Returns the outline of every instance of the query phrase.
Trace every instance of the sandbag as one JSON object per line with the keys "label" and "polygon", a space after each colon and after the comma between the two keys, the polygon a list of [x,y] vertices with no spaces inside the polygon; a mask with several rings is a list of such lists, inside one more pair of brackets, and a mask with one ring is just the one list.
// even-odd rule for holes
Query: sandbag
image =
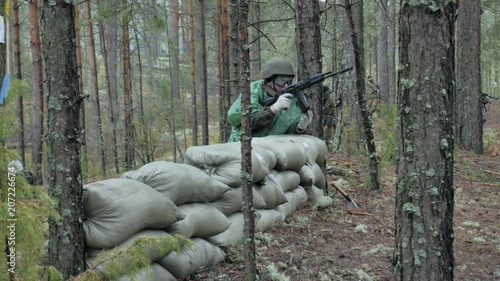
{"label": "sandbag", "polygon": [[[141,252],[145,254],[149,261],[154,262],[170,253],[165,249],[161,250],[153,243],[143,243],[146,241],[160,240],[161,239],[170,238],[174,239],[173,237],[164,231],[160,230],[144,230],[134,235],[119,245],[111,249],[98,249],[86,248],[86,269],[91,269],[96,270],[103,278],[103,280],[107,280],[111,278],[109,274],[110,270],[108,268],[110,265],[110,259],[104,260],[102,258],[98,259],[98,255],[113,255],[117,253],[128,249],[135,245],[140,240],[142,240],[143,250]],[[125,272],[133,265],[133,253],[126,253],[122,252],[119,262],[122,264],[124,272],[121,274],[131,276]],[[171,280],[168,272],[164,272],[160,275],[154,275],[159,276],[164,276],[166,280]],[[148,279],[137,278],[137,274],[134,280],[150,280]],[[159,270],[155,269],[155,273],[159,274]],[[142,270],[138,273],[142,276]],[[182,247],[182,245],[177,245],[177,247]],[[123,278],[127,278],[127,276],[123,276]]]}
{"label": "sandbag", "polygon": [[157,161],[146,164],[137,170],[124,173],[121,178],[133,179],[144,183],[153,188],[171,200],[177,205],[188,203],[203,202],[207,202],[215,200],[219,198],[230,189],[227,185],[211,178],[202,171],[192,166],[186,164],[163,161]]}
{"label": "sandbag", "polygon": [[188,238],[196,236],[196,237],[205,238],[224,232],[229,228],[229,221],[225,215],[212,205],[205,203],[191,203],[178,206],[179,210],[185,215],[185,218],[171,225],[164,230],[171,234],[179,234]]}
{"label": "sandbag", "polygon": [[275,183],[271,181],[266,181],[265,183],[259,184],[254,184],[254,189],[261,195],[264,200],[266,204],[265,209],[272,209],[281,204],[282,204],[288,201],[281,187]]}
{"label": "sandbag", "polygon": [[[237,188],[233,188],[229,191],[224,194],[220,199],[211,202],[209,202],[226,216],[228,216],[236,212],[242,211],[243,205],[243,201],[242,186]],[[266,207],[266,203],[260,194],[253,188],[253,207],[256,209],[263,209]]]}
{"label": "sandbag", "polygon": [[266,210],[256,210],[256,213],[260,214],[261,216],[255,227],[256,232],[264,232],[270,229],[274,226],[282,221],[283,221],[283,217],[281,213],[278,211],[273,209],[270,209]]}
{"label": "sandbag", "polygon": [[308,197],[308,203],[309,201],[312,205],[316,205],[317,202],[320,197],[324,196],[324,191],[321,189],[315,186],[312,186],[305,189]]}
{"label": "sandbag", "polygon": [[315,184],[315,174],[311,165],[312,164],[306,163],[305,165],[301,167],[301,168],[298,172],[300,179],[300,185],[305,187],[306,186],[311,186]]}
{"label": "sandbag", "polygon": [[138,281],[176,281],[177,279],[167,270],[157,263],[154,263],[149,267],[141,269],[137,273],[132,276],[129,275],[123,276],[118,281],[133,281],[131,280]]}
{"label": "sandbag", "polygon": [[[187,149],[184,156],[185,163],[196,167],[202,170],[210,176],[219,181],[226,184],[231,187],[236,187],[241,186],[241,146],[240,142],[233,142],[231,143],[216,144],[204,146],[192,146]],[[276,158],[274,154],[265,149],[259,148],[252,148],[252,166],[253,182],[258,182],[264,179],[271,169],[276,163]]]}
{"label": "sandbag", "polygon": [[311,163],[311,167],[314,174],[314,185],[318,187],[319,188],[324,190],[326,186],[326,180],[322,170],[320,166],[316,163]]}
{"label": "sandbag", "polygon": [[172,252],[159,260],[158,263],[170,272],[177,278],[182,278],[190,275],[203,268],[209,268],[223,261],[224,261],[226,255],[220,248],[200,238],[195,238],[191,240],[195,243],[194,244],[184,248],[178,252]]}
{"label": "sandbag", "polygon": [[159,193],[155,190],[141,182],[129,179],[108,179],[83,186],[84,208],[84,214],[85,218],[84,222],[85,246],[93,248],[111,248],[121,243],[137,232],[144,229],[163,229],[184,217],[173,202]]}
{"label": "sandbag", "polygon": [[299,186],[300,182],[300,175],[296,172],[291,170],[279,171],[275,170],[271,170],[267,177],[263,181],[264,183],[269,180],[272,181],[280,186],[284,192],[291,190]]}
{"label": "sandbag", "polygon": [[[230,227],[224,232],[220,234],[207,238],[206,240],[211,243],[217,246],[233,246],[238,244],[242,242],[243,236],[243,232],[244,218],[242,212],[237,212],[232,214],[227,218],[230,222]],[[255,212],[255,224],[257,225],[261,215]]]}
{"label": "sandbag", "polygon": [[[293,141],[305,148],[306,161],[312,163],[316,163],[322,165],[326,159],[327,153],[327,147],[324,141],[316,137],[310,135],[304,134],[299,135],[290,135],[289,137],[293,137]],[[289,135],[283,135],[286,137]]]}
{"label": "sandbag", "polygon": [[285,192],[285,196],[287,197],[288,202],[280,205],[274,209],[282,214],[282,220],[289,216],[294,212],[303,208],[307,203],[308,197],[306,192],[303,187],[299,186],[298,187],[290,191]]}
{"label": "sandbag", "polygon": [[258,138],[252,138],[252,148],[263,148],[273,152],[276,157],[276,164],[273,168],[281,171],[286,170],[291,170],[298,171],[305,164],[306,160],[305,149],[302,145],[298,145],[297,143],[293,142],[293,135],[274,135]]}

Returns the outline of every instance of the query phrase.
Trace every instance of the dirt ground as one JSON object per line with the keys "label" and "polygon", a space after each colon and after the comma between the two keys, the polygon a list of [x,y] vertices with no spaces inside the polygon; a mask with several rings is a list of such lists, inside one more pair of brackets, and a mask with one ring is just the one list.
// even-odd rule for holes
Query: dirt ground
{"label": "dirt ground", "polygon": [[[394,185],[395,173],[389,169],[383,171],[382,181],[383,189],[379,192],[367,191],[361,183],[367,176],[366,170],[358,163],[357,159],[343,155],[335,155],[328,158],[328,165],[349,169],[354,173],[346,178],[349,184],[346,190],[361,207],[356,214],[347,208],[347,201],[337,192],[331,189],[330,194],[334,203],[326,209],[318,210],[310,206],[296,212],[284,222],[265,233],[257,233],[256,238],[257,267],[262,280],[392,280],[392,253],[395,241],[394,215],[395,193]],[[500,101],[497,100],[487,106],[484,138],[485,148],[484,156],[460,151],[455,156],[454,184],[455,190],[454,229],[455,233],[454,251],[455,255],[454,279],[466,281],[482,280],[500,280]],[[223,249],[229,253],[225,262],[214,267],[191,276],[184,280],[243,280],[243,259],[240,249]],[[336,180],[340,176],[329,175],[329,182]]]}

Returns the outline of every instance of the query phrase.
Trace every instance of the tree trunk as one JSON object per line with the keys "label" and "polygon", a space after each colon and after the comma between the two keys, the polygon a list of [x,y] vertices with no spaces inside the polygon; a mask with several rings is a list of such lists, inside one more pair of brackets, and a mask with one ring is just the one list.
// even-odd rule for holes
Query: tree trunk
{"label": "tree trunk", "polygon": [[[104,33],[107,58],[107,64],[109,76],[110,93],[111,101],[110,107],[113,107],[114,111],[113,110],[115,122],[114,126],[118,128],[119,118],[121,108],[118,97],[118,65],[119,57],[118,53],[119,49],[118,42],[118,29],[120,5],[120,0],[107,0],[112,10],[110,18],[107,18],[104,26]],[[117,132],[117,138],[119,138],[119,132]]]}
{"label": "tree trunk", "polygon": [[[171,60],[171,86],[173,98],[173,102],[180,99],[180,79],[179,56],[179,0],[171,0],[170,24],[170,35],[171,41],[169,45],[169,48]],[[175,126],[175,122],[173,125]]]}
{"label": "tree trunk", "polygon": [[467,1],[461,1],[458,10],[457,24],[456,73],[456,84],[455,125],[455,139],[458,145],[466,149],[479,154],[483,154],[483,126],[482,105],[481,100],[482,96],[481,77],[481,60],[480,56],[481,52],[481,4],[479,0],[471,0]]}
{"label": "tree trunk", "polygon": [[198,0],[199,8],[199,25],[200,47],[198,50],[197,60],[199,65],[199,72],[201,90],[200,94],[201,98],[201,103],[202,111],[201,115],[202,129],[202,145],[209,145],[209,134],[208,125],[209,121],[208,108],[208,97],[207,74],[207,63],[206,42],[205,19],[206,10],[205,9],[205,0]]}
{"label": "tree trunk", "polygon": [[[356,28],[352,9],[352,5],[349,0],[346,0],[346,8],[347,18],[351,31],[351,37],[353,46],[356,74],[357,97],[361,115],[366,144],[370,159],[369,166],[370,178],[371,182],[370,185],[372,189],[376,190],[380,189],[378,156],[377,156],[372,124],[370,116],[366,106],[365,79],[364,50],[358,36],[362,36],[363,32],[362,26],[357,27]],[[359,3],[354,6],[362,16],[362,3]],[[355,22],[359,25],[359,21]]]}
{"label": "tree trunk", "polygon": [[[22,67],[21,56],[20,35],[19,28],[20,30],[19,17],[19,6],[17,0],[12,1],[14,20],[13,28],[14,58],[14,64],[16,67],[15,78],[21,80],[22,80]],[[21,162],[26,166],[25,151],[25,139],[24,116],[24,108],[23,97],[19,96],[17,101],[18,115],[19,124],[20,130],[18,137],[19,149],[19,155],[21,158]]]}
{"label": "tree trunk", "polygon": [[32,137],[32,148],[31,152],[32,158],[33,174],[34,184],[39,185],[43,184],[42,166],[43,162],[43,142],[44,120],[44,98],[42,54],[40,39],[40,33],[38,7],[38,0],[32,0],[29,5],[29,10],[31,53],[33,72],[33,114]]}
{"label": "tree trunk", "polygon": [[454,84],[454,29],[455,5],[454,1],[434,1],[432,6],[413,4],[403,0],[400,13],[400,65],[405,66],[401,71],[398,89],[398,108],[399,114],[396,195],[396,241],[394,253],[394,267],[395,280],[425,280],[434,281],[453,280],[454,257],[453,252],[453,211],[454,203],[453,180],[453,102],[455,93]]}
{"label": "tree trunk", "polygon": [[240,49],[238,41],[238,19],[239,17],[238,0],[229,0],[230,13],[229,14],[229,58],[230,63],[229,67],[230,75],[228,78],[230,82],[230,94],[228,102],[229,108],[233,101],[239,96],[240,92],[240,84],[239,80],[240,74]]}
{"label": "tree trunk", "polygon": [[253,192],[252,169],[252,152],[251,110],[252,112],[250,97],[250,52],[248,46],[248,30],[249,24],[248,20],[249,8],[249,0],[241,0],[239,5],[238,22],[239,37],[241,58],[241,69],[240,82],[242,93],[241,103],[242,113],[241,119],[243,134],[241,138],[241,160],[242,190],[244,201],[243,207],[244,225],[243,245],[245,270],[245,281],[251,281],[256,280],[257,271],[256,267],[255,232],[255,216],[253,204]]}
{"label": "tree trunk", "polygon": [[[295,16],[296,22],[296,45],[298,66],[297,71],[298,80],[305,79],[316,74],[321,73],[322,69],[322,60],[320,26],[320,19],[319,0],[296,0],[296,12]],[[321,85],[317,85],[303,91],[307,98],[313,114],[313,120],[307,129],[310,134],[319,138],[323,138],[322,111],[322,90]]]}
{"label": "tree trunk", "polygon": [[[103,22],[101,18],[99,18],[98,23],[99,31],[99,35],[104,67],[106,84],[106,88],[108,95],[108,101],[109,115],[111,126],[111,142],[113,154],[114,170],[115,173],[119,173],[120,171],[118,159],[118,153],[117,130],[117,123],[116,116],[117,108],[113,104],[113,99],[111,81],[111,74],[109,70],[108,49],[105,33],[105,27]],[[101,1],[97,0],[97,5],[99,5]]]}
{"label": "tree trunk", "polygon": [[89,86],[92,92],[91,97],[91,109],[92,115],[91,119],[92,131],[92,141],[93,155],[100,155],[101,169],[101,173],[104,177],[106,174],[106,159],[104,146],[102,126],[100,104],[100,99],[98,82],[97,67],[95,52],[95,48],[92,19],[91,12],[90,1],[86,1],[84,4],[84,10],[86,26],[86,31],[88,40],[87,45],[87,54],[89,62],[90,76],[90,84]]}
{"label": "tree trunk", "polygon": [[251,79],[256,80],[260,79],[261,67],[261,42],[260,44],[261,29],[260,20],[261,22],[260,13],[260,0],[252,1],[252,27],[252,65],[251,63],[252,68],[251,71],[252,75]]}
{"label": "tree trunk", "polygon": [[124,94],[124,130],[125,135],[124,139],[125,151],[125,169],[128,171],[135,168],[134,132],[133,125],[133,103],[131,85],[130,51],[129,44],[129,30],[128,23],[129,19],[128,12],[128,5],[126,0],[122,0],[122,54],[123,72]]}
{"label": "tree trunk", "polygon": [[230,60],[230,40],[229,36],[230,24],[228,9],[228,0],[221,0],[221,4],[223,8],[222,13],[222,43],[221,41],[222,49],[222,69],[224,98],[221,102],[223,106],[222,110],[224,114],[222,119],[224,127],[224,138],[221,142],[227,142],[229,139],[231,131],[231,126],[227,120],[227,113],[232,103],[231,93]]}
{"label": "tree trunk", "polygon": [[[80,20],[80,12],[79,7],[77,4],[75,7],[75,24],[76,52],[77,62],[78,84],[78,89],[79,93],[82,98],[82,103],[80,107],[80,125],[79,123],[80,139],[82,144],[81,149],[81,155],[87,155],[86,137],[85,122],[85,107],[83,103],[84,98],[83,81],[83,65],[82,60],[81,41],[80,28],[79,24]],[[82,167],[88,167],[88,161],[87,157],[82,157]]]}
{"label": "tree trunk", "polygon": [[[41,11],[41,40],[44,46],[42,52],[46,82],[48,106],[47,132],[46,136],[47,144],[47,173],[48,193],[56,203],[55,209],[61,218],[49,217],[49,263],[62,273],[65,280],[71,276],[75,276],[85,269],[83,217],[83,196],[81,167],[79,119],[80,115],[81,97],[79,96],[75,36],[74,4],[63,2],[52,3],[52,1],[44,0]],[[65,59],[53,59],[57,57]]]}
{"label": "tree trunk", "polygon": [[389,90],[388,95],[388,99],[389,103],[387,105],[391,104],[395,104],[396,98],[397,75],[396,70],[396,29],[397,21],[396,0],[388,0],[388,23],[389,21],[388,30],[388,74],[389,84],[388,88]]}
{"label": "tree trunk", "polygon": [[192,145],[197,147],[198,143],[198,131],[197,108],[197,98],[196,75],[196,65],[195,30],[194,17],[195,19],[194,10],[194,0],[189,0],[189,13],[190,47],[191,81],[191,86],[192,116]]}
{"label": "tree trunk", "polygon": [[380,86],[381,100],[382,103],[387,105],[389,101],[389,64],[388,55],[389,57],[388,48],[388,32],[389,26],[388,7],[386,1],[377,1],[378,11],[378,24],[377,47],[377,63],[378,61],[376,78],[377,76],[378,85]]}

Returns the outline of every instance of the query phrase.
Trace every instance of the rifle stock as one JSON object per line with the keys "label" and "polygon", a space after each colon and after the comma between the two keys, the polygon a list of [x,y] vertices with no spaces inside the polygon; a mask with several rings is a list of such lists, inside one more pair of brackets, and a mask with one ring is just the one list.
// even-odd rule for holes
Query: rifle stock
{"label": "rifle stock", "polygon": [[262,105],[267,106],[274,104],[281,95],[287,93],[291,93],[297,98],[298,104],[303,113],[310,109],[307,99],[301,90],[303,90],[322,82],[326,79],[332,77],[336,76],[345,72],[352,70],[352,67],[348,67],[337,72],[329,72],[317,74],[310,77],[306,79],[302,80],[283,89],[275,96],[267,99],[263,101]]}

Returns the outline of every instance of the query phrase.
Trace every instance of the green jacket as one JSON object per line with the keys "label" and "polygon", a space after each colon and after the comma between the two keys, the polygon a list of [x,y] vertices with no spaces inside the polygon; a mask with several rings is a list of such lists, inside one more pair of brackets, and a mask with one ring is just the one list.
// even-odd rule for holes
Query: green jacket
{"label": "green jacket", "polygon": [[[282,110],[275,115],[270,123],[270,125],[252,133],[252,137],[263,137],[269,135],[274,135],[285,134],[290,127],[298,123],[303,114],[297,103],[297,98],[292,97],[290,107],[286,110]],[[228,120],[232,127],[232,131],[229,140],[231,142],[239,141],[241,134],[241,93],[238,98],[232,105],[228,112]],[[269,97],[266,91],[262,88],[263,80],[258,80],[251,83],[250,88],[252,112],[252,119],[254,114],[263,110],[265,108],[260,104]]]}

